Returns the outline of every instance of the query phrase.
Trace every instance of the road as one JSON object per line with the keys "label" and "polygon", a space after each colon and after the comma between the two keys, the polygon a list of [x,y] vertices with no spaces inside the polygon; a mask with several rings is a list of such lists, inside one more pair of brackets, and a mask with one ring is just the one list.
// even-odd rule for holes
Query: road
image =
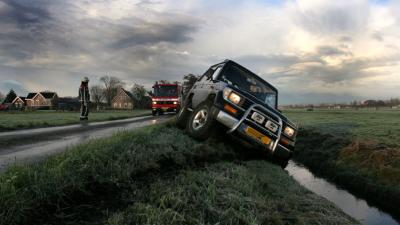
{"label": "road", "polygon": [[3,139],[14,140],[21,140],[21,142],[28,139],[31,140],[29,144],[20,144],[4,146],[0,147],[0,171],[4,171],[8,166],[17,163],[33,162],[54,154],[62,152],[74,145],[86,142],[92,139],[102,138],[110,136],[116,132],[124,130],[129,130],[138,128],[153,124],[158,124],[167,121],[172,115],[166,115],[160,117],[146,116],[120,120],[101,122],[55,127],[32,129],[0,133],[0,140]]}

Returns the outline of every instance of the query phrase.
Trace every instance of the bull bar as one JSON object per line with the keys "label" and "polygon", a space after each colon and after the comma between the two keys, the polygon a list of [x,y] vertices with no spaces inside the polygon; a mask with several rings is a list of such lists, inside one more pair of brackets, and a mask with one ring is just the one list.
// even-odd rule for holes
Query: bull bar
{"label": "bull bar", "polygon": [[[248,121],[253,122],[247,118],[249,115],[251,111],[255,111],[261,114],[265,117],[270,120],[276,121],[277,120],[279,127],[278,126],[278,131],[276,135],[274,134],[276,138],[274,141],[272,148],[270,149],[273,153],[274,152],[276,148],[281,137],[283,127],[283,123],[281,118],[275,113],[267,108],[259,104],[253,104],[246,110],[241,119],[238,120],[227,113],[221,110],[219,112],[216,119],[223,124],[229,128],[230,128],[227,132],[228,134],[233,132],[239,128],[241,124],[245,121]],[[266,130],[270,133],[267,129],[263,128],[261,128]],[[263,112],[266,112],[270,115],[268,115]],[[272,119],[271,116],[275,118]]]}

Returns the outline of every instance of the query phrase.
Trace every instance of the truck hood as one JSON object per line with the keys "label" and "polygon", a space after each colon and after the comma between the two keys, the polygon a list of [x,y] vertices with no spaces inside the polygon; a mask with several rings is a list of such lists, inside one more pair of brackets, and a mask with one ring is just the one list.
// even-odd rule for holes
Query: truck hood
{"label": "truck hood", "polygon": [[267,108],[279,116],[282,120],[285,125],[287,124],[288,125],[294,128],[297,128],[296,124],[291,121],[283,114],[279,111],[277,109],[273,108],[264,102],[249,93],[232,86],[230,86],[228,87],[235,91],[249,99],[257,104],[259,104]]}

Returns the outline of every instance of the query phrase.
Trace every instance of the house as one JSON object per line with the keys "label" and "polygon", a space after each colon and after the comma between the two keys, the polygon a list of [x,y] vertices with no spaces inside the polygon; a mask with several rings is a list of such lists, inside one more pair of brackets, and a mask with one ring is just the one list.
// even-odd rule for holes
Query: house
{"label": "house", "polygon": [[22,109],[24,108],[26,103],[25,99],[27,98],[24,97],[18,96],[12,101],[11,106],[11,108],[14,109]]}
{"label": "house", "polygon": [[58,100],[58,96],[57,93],[53,92],[49,92],[45,92],[29,93],[26,98],[26,107],[38,109],[51,109],[56,108]]}
{"label": "house", "polygon": [[134,96],[128,91],[122,88],[119,88],[116,96],[112,99],[111,104],[112,104],[112,108],[117,109],[133,109],[134,107]]}

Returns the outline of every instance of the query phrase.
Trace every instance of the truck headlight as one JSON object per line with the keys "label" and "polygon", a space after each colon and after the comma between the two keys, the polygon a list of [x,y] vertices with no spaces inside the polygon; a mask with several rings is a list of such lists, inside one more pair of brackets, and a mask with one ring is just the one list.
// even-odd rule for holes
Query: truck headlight
{"label": "truck headlight", "polygon": [[157,102],[155,101],[153,101],[152,104],[157,104]]}
{"label": "truck headlight", "polygon": [[284,130],[284,133],[289,137],[293,137],[294,133],[295,133],[294,129],[288,126],[286,126]]}
{"label": "truck headlight", "polygon": [[233,90],[229,88],[225,88],[223,91],[223,95],[224,99],[228,100],[237,105],[239,105],[241,101],[241,97],[237,94],[234,92],[233,91]]}
{"label": "truck headlight", "polygon": [[173,103],[174,105],[178,104],[175,100]]}
{"label": "truck headlight", "polygon": [[240,101],[241,101],[241,97],[237,94],[233,92],[229,95],[228,99],[232,102],[237,105],[239,105]]}

